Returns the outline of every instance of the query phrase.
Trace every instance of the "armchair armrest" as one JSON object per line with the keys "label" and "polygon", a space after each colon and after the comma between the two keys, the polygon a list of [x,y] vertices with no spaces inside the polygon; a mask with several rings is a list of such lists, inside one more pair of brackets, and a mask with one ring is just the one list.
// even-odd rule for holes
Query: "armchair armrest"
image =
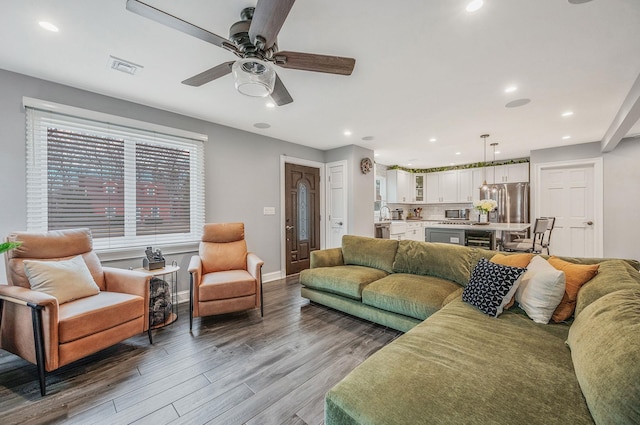
{"label": "armchair armrest", "polygon": [[261,280],[261,268],[265,262],[259,258],[255,253],[249,252],[247,256],[247,270],[259,283]]}
{"label": "armchair armrest", "polygon": [[0,299],[17,304],[25,306],[34,305],[42,306],[44,308],[55,308],[57,311],[58,303],[56,298],[48,294],[17,286],[12,286],[2,284],[4,285],[0,285]]}
{"label": "armchair armrest", "polygon": [[152,276],[146,273],[138,271],[109,267],[103,267],[105,282],[105,287],[107,292],[117,292],[140,296],[144,299],[144,330],[149,330],[149,315],[150,293],[150,281]]}

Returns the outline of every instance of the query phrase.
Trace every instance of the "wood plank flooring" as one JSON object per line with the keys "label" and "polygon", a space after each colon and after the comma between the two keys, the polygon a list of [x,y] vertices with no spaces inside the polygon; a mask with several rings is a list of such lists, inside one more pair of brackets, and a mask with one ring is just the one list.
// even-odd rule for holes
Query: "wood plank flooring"
{"label": "wood plank flooring", "polygon": [[256,311],[194,319],[193,334],[188,331],[188,305],[180,304],[178,322],[154,332],[154,344],[150,345],[144,333],[47,375],[47,396],[40,397],[35,366],[7,352],[0,351],[0,424],[17,424],[252,424],[318,425],[323,423],[324,393],[370,355],[397,337],[400,333],[309,302],[301,297],[297,276],[264,284],[265,318]]}

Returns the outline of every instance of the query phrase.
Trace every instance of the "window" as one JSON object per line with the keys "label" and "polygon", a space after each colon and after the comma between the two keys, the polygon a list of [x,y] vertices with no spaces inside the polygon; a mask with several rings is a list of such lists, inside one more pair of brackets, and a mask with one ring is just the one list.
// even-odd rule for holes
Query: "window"
{"label": "window", "polygon": [[53,111],[42,108],[51,104],[25,98],[27,117],[27,228],[33,231],[45,231],[76,227],[90,227],[96,249],[113,249],[194,242],[199,240],[204,222],[204,136],[56,104]]}

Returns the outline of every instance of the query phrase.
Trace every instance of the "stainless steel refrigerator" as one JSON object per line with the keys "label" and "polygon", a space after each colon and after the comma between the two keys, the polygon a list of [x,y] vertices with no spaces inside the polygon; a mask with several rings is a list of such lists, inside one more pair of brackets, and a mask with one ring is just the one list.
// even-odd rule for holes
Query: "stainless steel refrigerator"
{"label": "stainless steel refrigerator", "polygon": [[[494,185],[489,185],[489,189],[486,190],[480,189],[480,199],[494,199],[497,203],[497,209],[489,214],[489,219],[491,222],[504,223],[529,223],[530,216],[529,213],[529,183],[524,182],[522,183],[502,183]],[[496,192],[492,191],[492,186],[496,186]]]}

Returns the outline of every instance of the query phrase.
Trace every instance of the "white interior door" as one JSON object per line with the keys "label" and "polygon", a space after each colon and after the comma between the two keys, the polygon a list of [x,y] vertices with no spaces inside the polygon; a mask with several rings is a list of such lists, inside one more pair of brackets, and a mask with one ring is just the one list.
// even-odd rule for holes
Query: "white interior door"
{"label": "white interior door", "polygon": [[550,251],[552,255],[583,257],[601,257],[603,250],[602,225],[602,178],[601,159],[578,162],[551,164],[540,164],[536,166],[537,175],[535,213],[533,218],[547,216],[556,217],[555,223],[550,244]]}
{"label": "white interior door", "polygon": [[342,236],[347,233],[347,210],[347,177],[346,170],[347,166],[346,161],[338,161],[326,165],[327,184],[326,182],[327,192],[327,214],[329,219],[326,222],[328,227],[327,229],[326,248],[341,247]]}

